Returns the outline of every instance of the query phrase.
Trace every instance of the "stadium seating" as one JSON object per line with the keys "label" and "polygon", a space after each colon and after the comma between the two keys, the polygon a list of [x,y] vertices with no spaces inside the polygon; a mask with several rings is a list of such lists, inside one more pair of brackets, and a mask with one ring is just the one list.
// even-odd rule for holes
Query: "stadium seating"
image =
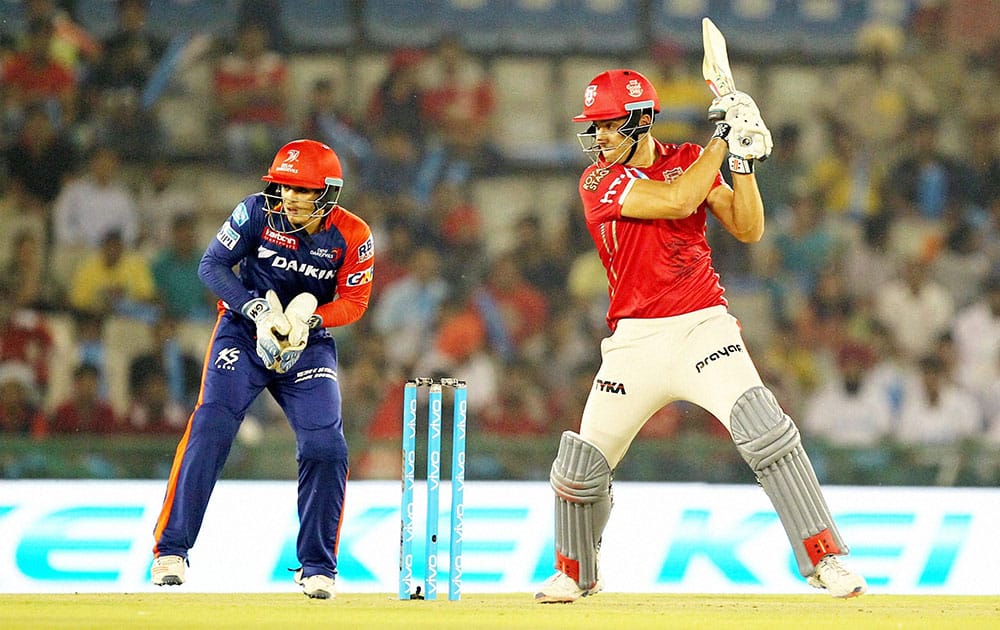
{"label": "stadium seating", "polygon": [[308,51],[320,49],[336,49],[343,48],[355,43],[357,31],[351,11],[351,3],[347,0],[281,0],[281,15],[282,25],[292,46]]}
{"label": "stadium seating", "polygon": [[441,0],[427,0],[423,2],[399,2],[395,0],[367,0],[362,9],[362,26],[367,41],[376,46],[384,48],[415,47],[426,47],[432,45],[440,38],[442,31],[442,23],[440,19]]}

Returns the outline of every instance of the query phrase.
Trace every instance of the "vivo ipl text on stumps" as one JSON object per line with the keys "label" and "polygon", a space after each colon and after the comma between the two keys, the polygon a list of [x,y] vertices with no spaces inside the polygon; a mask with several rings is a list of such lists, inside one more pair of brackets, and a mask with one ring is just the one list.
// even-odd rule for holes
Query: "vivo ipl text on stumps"
{"label": "vivo ipl text on stumps", "polygon": [[[451,463],[451,495],[449,560],[449,600],[459,600],[461,596],[462,566],[462,543],[464,524],[464,486],[467,414],[467,393],[466,382],[455,378],[414,378],[405,383],[402,420],[402,484],[399,583],[399,599],[437,599],[439,502],[441,478],[442,419],[443,389],[450,388],[453,392],[453,429]],[[417,423],[417,394],[420,387],[429,387],[426,480],[427,498],[424,557],[424,580],[423,595],[419,586],[413,591],[413,544],[415,536],[414,497]]]}

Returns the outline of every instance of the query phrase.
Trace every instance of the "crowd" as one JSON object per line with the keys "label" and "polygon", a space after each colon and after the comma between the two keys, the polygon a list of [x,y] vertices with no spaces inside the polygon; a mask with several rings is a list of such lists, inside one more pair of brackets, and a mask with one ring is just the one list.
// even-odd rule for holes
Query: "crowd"
{"label": "crowd", "polygon": [[[884,448],[1000,444],[1000,108],[989,96],[1000,83],[1000,32],[977,49],[961,49],[938,27],[946,6],[927,5],[902,28],[875,25],[859,32],[857,55],[814,68],[828,85],[808,100],[808,111],[786,110],[781,89],[764,90],[757,101],[768,120],[775,120],[775,154],[757,170],[769,220],[764,242],[744,247],[710,225],[716,268],[731,291],[766,295],[766,338],[751,338],[761,372],[808,439],[871,453]],[[507,209],[479,206],[474,185],[496,174],[525,172],[498,147],[495,126],[502,112],[488,57],[469,54],[458,37],[446,37],[430,48],[384,51],[385,70],[359,108],[351,106],[333,76],[310,83],[307,103],[291,103],[290,57],[261,2],[247,1],[231,38],[191,43],[184,54],[209,64],[212,84],[210,117],[218,152],[201,167],[256,177],[282,143],[300,136],[330,143],[345,164],[345,204],[371,224],[378,249],[371,310],[359,323],[338,331],[345,425],[355,437],[353,476],[397,476],[402,383],[412,375],[447,374],[468,379],[471,429],[480,436],[552,437],[576,425],[598,360],[595,341],[607,335],[605,282],[574,198],[550,223],[551,208],[515,217],[508,235],[489,234],[486,219]],[[157,114],[154,73],[171,49],[146,22],[146,1],[120,0],[113,35],[96,39],[55,0],[25,0],[26,28],[0,47],[0,213],[9,232],[0,295],[0,431],[39,438],[61,433],[180,433],[197,396],[199,362],[176,341],[178,324],[213,321],[215,306],[195,274],[204,245],[195,229],[205,217],[224,217],[229,208],[207,208],[203,197],[178,182],[168,134]],[[666,142],[710,136],[704,115],[711,97],[698,73],[701,52],[660,41],[643,64],[666,106],[655,131]],[[136,321],[149,336],[128,366],[128,402],[118,409],[108,398],[107,358],[136,340],[107,338],[106,325],[112,317]],[[700,409],[672,405],[658,413],[638,439],[663,440],[692,432],[722,439],[721,426]],[[62,315],[72,320],[72,356],[56,356],[48,319]],[[72,387],[57,399],[47,390],[52,362],[72,362]],[[266,423],[281,421],[264,400],[255,413]],[[580,176],[576,162],[560,171],[569,182]],[[756,81],[778,81],[761,65]]]}

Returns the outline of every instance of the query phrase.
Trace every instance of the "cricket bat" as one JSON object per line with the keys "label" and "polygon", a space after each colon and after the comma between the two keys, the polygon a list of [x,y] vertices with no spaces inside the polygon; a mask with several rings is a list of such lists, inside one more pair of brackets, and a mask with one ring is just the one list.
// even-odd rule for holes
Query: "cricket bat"
{"label": "cricket bat", "polygon": [[[736,89],[729,62],[725,38],[710,18],[706,17],[702,20],[704,54],[702,70],[704,79],[713,93],[718,97],[733,93]],[[722,117],[720,116],[710,117],[713,121]]]}

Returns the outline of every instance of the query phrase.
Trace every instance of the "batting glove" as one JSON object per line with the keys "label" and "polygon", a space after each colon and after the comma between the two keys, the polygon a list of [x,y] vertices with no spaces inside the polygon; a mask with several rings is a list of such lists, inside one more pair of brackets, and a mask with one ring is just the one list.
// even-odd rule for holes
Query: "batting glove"
{"label": "batting glove", "polygon": [[730,124],[732,128],[728,137],[729,151],[731,155],[745,160],[765,160],[770,154],[773,148],[773,143],[770,131],[768,130],[756,108],[738,106],[730,109],[726,115],[726,122]]}
{"label": "batting glove", "polygon": [[271,370],[277,370],[280,366],[281,341],[290,333],[291,326],[283,311],[279,298],[273,290],[267,290],[266,299],[256,298],[249,301],[241,309],[242,314],[256,324],[256,353],[266,367]]}
{"label": "batting glove", "polygon": [[716,121],[726,119],[728,111],[733,108],[738,106],[747,107],[759,112],[756,103],[747,93],[739,91],[735,91],[728,94],[716,97],[709,106],[708,115],[709,120]]}

